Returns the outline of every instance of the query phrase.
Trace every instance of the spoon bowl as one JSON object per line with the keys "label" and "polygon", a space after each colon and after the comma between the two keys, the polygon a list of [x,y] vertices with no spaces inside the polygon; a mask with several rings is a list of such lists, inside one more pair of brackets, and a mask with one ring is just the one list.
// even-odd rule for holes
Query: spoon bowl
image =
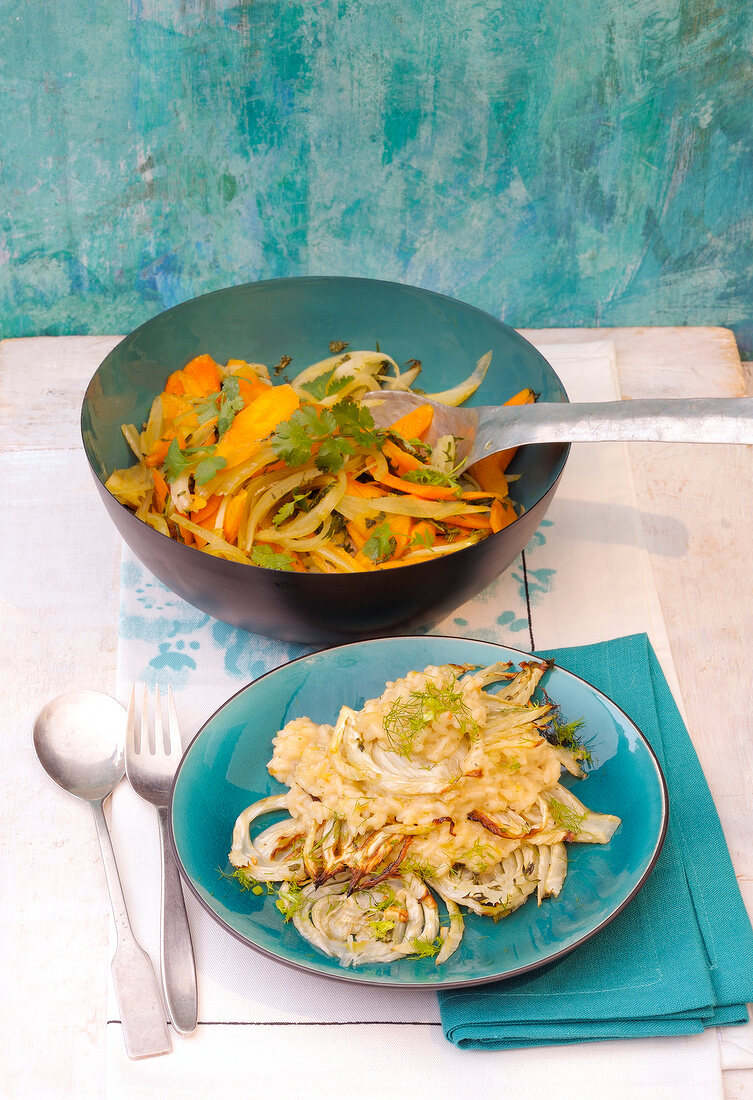
{"label": "spoon bowl", "polygon": [[33,733],[35,751],[45,771],[59,786],[74,796],[89,801],[105,799],[124,775],[125,710],[115,699],[105,694],[93,691],[74,691],[62,695],[45,705],[36,718]]}

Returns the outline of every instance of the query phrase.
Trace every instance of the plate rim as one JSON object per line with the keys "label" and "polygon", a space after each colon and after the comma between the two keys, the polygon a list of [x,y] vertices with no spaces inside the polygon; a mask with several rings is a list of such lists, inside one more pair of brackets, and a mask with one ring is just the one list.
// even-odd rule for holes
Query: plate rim
{"label": "plate rim", "polygon": [[358,971],[342,967],[338,971],[323,971],[313,966],[288,958],[253,941],[233,927],[210,905],[195,885],[182,860],[174,832],[174,797],[180,774],[192,748],[215,718],[238,697],[265,679],[292,665],[336,651],[400,642],[423,642],[434,639],[463,643],[470,642],[518,654],[525,659],[542,660],[537,654],[498,642],[463,636],[440,634],[407,634],[357,640],[317,649],[282,663],[250,681],[223,701],[202,724],[184,751],[173,778],[168,805],[168,839],[181,877],[205,912],[238,942],[262,955],[290,968],[334,982],[346,981],[359,986],[434,991],[467,988],[505,981],[536,971],[568,955],[586,943],[614,921],[637,896],[654,870],[666,838],[669,820],[669,795],[663,768],[649,740],[637,724],[612,698],[581,676],[559,665],[557,669],[609,703],[636,732],[647,751],[657,777],[661,801],[660,826],[651,856],[638,881],[615,909],[573,943],[549,954],[543,959],[491,975],[455,980],[426,982],[385,978],[359,977]]}

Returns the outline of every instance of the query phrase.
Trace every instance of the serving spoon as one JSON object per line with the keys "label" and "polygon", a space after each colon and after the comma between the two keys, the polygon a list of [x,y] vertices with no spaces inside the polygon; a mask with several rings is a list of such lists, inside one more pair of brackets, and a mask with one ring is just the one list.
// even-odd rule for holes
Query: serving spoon
{"label": "serving spoon", "polygon": [[424,439],[432,446],[441,436],[456,436],[458,472],[480,460],[501,450],[526,444],[547,443],[621,441],[648,441],[753,444],[753,398],[641,399],[592,403],[538,402],[525,405],[458,407],[448,406],[411,392],[385,390],[367,393],[361,401],[369,407],[377,427],[385,428],[418,406],[428,404],[434,409],[434,417]]}
{"label": "serving spoon", "polygon": [[134,1059],[171,1052],[172,1046],[156,976],[150,958],[137,942],[132,932],[103,808],[104,801],[124,775],[125,710],[112,696],[92,691],[76,691],[61,695],[44,706],[35,720],[33,732],[34,747],[43,769],[63,790],[89,803],[95,819],[116,929],[117,945],[112,961],[112,973],[127,1054]]}

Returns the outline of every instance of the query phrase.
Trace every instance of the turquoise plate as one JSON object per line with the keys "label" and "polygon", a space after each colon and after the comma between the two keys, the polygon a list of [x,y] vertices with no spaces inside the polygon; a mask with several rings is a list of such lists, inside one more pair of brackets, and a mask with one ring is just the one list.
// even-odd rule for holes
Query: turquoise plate
{"label": "turquoise plate", "polygon": [[556,667],[546,675],[546,693],[561,706],[565,720],[585,719],[583,734],[595,761],[585,780],[566,780],[590,809],[618,815],[623,821],[608,845],[568,845],[569,871],[561,894],[538,907],[534,898],[499,923],[470,913],[466,918],[466,932],[459,948],[444,965],[436,966],[432,959],[411,959],[347,969],[315,950],[281,917],[272,895],[256,896],[227,876],[232,827],[239,813],[254,800],[285,790],[267,771],[273,735],[291,719],[305,715],[317,723],[334,722],[342,704],[357,708],[383,691],[385,682],[430,664],[461,662],[486,665],[499,660],[521,661],[531,655],[495,644],[449,637],[411,636],[357,642],[308,655],[268,673],[238,692],[209,719],[188,748],[175,778],[171,807],[172,838],[182,872],[193,893],[219,924],[245,944],[289,965],[327,976],[367,984],[433,988],[465,986],[502,979],[540,966],[576,948],[610,922],[637,894],[656,862],[666,833],[668,802],[665,782],[656,757],[641,732],[612,701],[578,677]]}

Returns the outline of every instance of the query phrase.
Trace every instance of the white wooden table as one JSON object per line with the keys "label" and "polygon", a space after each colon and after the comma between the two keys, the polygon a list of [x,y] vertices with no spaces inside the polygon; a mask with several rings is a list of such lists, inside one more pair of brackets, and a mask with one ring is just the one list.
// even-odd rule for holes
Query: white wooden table
{"label": "white wooden table", "polygon": [[[31,730],[35,714],[47,699],[76,686],[110,691],[114,688],[120,540],[100,503],[80,445],[79,408],[86,382],[117,337],[26,338],[0,342],[0,461],[2,500],[0,668],[2,672],[4,762],[0,803],[0,965],[4,986],[0,1019],[1,1094],[14,1097],[96,1097],[100,1091],[106,1015],[106,975],[109,964],[109,905],[90,810],[54,788],[32,755]],[[691,733],[717,805],[748,911],[753,913],[753,692],[750,662],[753,651],[753,584],[750,561],[753,544],[753,447],[639,444],[630,450],[638,500]],[[612,339],[617,347],[622,396],[742,396],[745,377],[731,332],[717,328],[542,330],[523,333],[547,344]],[[724,1084],[727,1097],[753,1096],[752,1071],[727,1071]]]}

